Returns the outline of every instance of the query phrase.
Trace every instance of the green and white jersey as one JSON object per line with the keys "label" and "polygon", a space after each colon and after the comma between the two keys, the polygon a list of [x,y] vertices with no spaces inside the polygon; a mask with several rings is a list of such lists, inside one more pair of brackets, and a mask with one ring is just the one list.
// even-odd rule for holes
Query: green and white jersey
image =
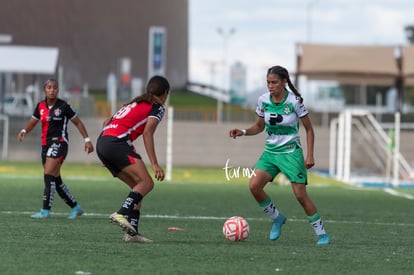
{"label": "green and white jersey", "polygon": [[264,118],[265,124],[265,129],[267,133],[265,151],[273,153],[288,153],[293,151],[298,145],[300,148],[299,123],[299,119],[309,114],[306,108],[293,93],[287,91],[285,99],[280,103],[274,103],[269,92],[262,95],[258,98],[256,110],[256,114],[260,117]]}

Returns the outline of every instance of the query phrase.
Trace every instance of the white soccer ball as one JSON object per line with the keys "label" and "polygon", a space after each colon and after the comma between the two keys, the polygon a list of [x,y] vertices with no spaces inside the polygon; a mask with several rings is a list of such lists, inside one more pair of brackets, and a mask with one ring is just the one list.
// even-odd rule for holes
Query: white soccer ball
{"label": "white soccer ball", "polygon": [[249,234],[249,225],[247,221],[242,217],[238,216],[234,216],[229,218],[225,221],[225,222],[223,226],[223,234],[226,239],[230,241],[236,242],[246,240]]}

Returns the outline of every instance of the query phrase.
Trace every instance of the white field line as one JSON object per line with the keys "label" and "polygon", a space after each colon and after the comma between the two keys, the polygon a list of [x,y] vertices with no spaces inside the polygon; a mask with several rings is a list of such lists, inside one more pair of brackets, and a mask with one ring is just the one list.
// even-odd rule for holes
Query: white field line
{"label": "white field line", "polygon": [[[153,218],[167,219],[202,220],[226,220],[226,217],[193,216],[186,216],[164,215],[142,215],[142,217]],[[414,226],[414,224],[400,223],[389,223],[357,221],[355,221],[323,220],[327,223],[348,224],[374,225],[397,226]],[[105,181],[113,181],[113,178],[94,177],[72,176],[66,176],[66,178],[73,180]],[[402,193],[390,188],[384,188],[383,191],[391,195],[400,197],[411,200],[414,200],[414,196],[409,194]],[[0,178],[9,178],[13,179],[20,178],[31,178],[29,179],[38,178],[35,176],[30,176],[10,174],[0,174]],[[382,189],[374,188],[375,189],[358,186],[349,187],[343,187],[348,190],[365,191],[379,191]],[[21,215],[30,215],[34,213],[30,212],[2,211],[0,211],[0,214]],[[84,216],[99,217],[104,217],[108,216],[107,214],[91,213],[85,213]],[[299,222],[307,221],[304,219],[288,219],[288,221]],[[247,218],[250,220],[264,221],[268,222],[268,219],[252,218]],[[53,215],[62,216],[68,215],[64,213],[53,212]],[[39,176],[39,180],[43,178]]]}
{"label": "white field line", "polygon": [[414,200],[414,196],[409,194],[402,193],[390,188],[385,188],[384,191],[385,192],[391,195],[405,198],[410,200]]}
{"label": "white field line", "polygon": [[[361,191],[376,192],[377,192],[382,190],[387,193],[391,195],[411,200],[414,200],[414,196],[412,195],[396,191],[394,189],[388,188],[381,189],[379,188],[370,188],[359,186],[347,186],[342,188],[349,190]],[[113,181],[113,178],[94,177],[74,176],[67,176],[64,178],[71,180],[85,180],[99,182],[108,182]],[[8,175],[0,174],[0,178],[19,179],[17,178],[24,179],[36,179],[43,180],[43,178],[39,176],[19,175]],[[312,188],[313,187],[317,188],[326,186],[327,185],[319,184],[312,184]]]}
{"label": "white field line", "polygon": [[399,197],[411,200],[414,200],[414,196],[410,194],[402,193],[404,192],[399,192],[394,189],[390,188],[382,188],[384,189],[379,188],[375,188],[359,186],[349,186],[347,187],[343,187],[348,190],[361,191],[365,191],[374,192],[383,191],[390,195]]}
{"label": "white field line", "polygon": [[[141,217],[146,218],[159,219],[182,220],[217,220],[224,221],[229,217],[205,216],[187,216],[169,215],[148,214],[144,215],[141,215]],[[340,224],[347,224],[370,225],[395,226],[410,226],[414,227],[414,223],[407,223],[373,222],[360,221],[338,220],[324,220],[325,223]],[[0,215],[20,215],[29,216],[35,212],[19,211],[0,211]],[[86,217],[109,218],[109,214],[97,213],[89,213],[85,212],[82,217]],[[248,218],[247,216],[246,220],[250,220],[264,222],[269,222],[269,219],[265,218]],[[303,219],[289,218],[288,221],[291,222],[307,222],[307,219]],[[52,216],[68,216],[68,213],[58,212],[52,212]]]}

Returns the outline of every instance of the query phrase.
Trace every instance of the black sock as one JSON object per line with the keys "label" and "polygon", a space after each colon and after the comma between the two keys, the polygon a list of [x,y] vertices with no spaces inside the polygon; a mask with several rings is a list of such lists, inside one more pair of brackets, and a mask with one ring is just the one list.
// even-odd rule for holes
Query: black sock
{"label": "black sock", "polygon": [[56,184],[55,177],[45,174],[44,177],[44,187],[43,202],[43,206],[42,208],[46,210],[50,210],[53,204],[55,192],[56,192]]}
{"label": "black sock", "polygon": [[118,213],[124,215],[128,215],[132,212],[135,207],[142,199],[143,198],[141,194],[137,192],[133,191],[131,191],[128,196],[125,200],[122,206],[119,210]]}
{"label": "black sock", "polygon": [[71,193],[69,189],[62,181],[61,177],[60,176],[55,178],[56,180],[56,188],[57,192],[64,202],[72,208],[76,206],[77,204],[77,203],[74,197]]}
{"label": "black sock", "polygon": [[133,227],[134,227],[137,232],[138,232],[138,226],[140,215],[140,210],[138,209],[139,210],[134,210],[129,214],[128,219],[128,220]]}

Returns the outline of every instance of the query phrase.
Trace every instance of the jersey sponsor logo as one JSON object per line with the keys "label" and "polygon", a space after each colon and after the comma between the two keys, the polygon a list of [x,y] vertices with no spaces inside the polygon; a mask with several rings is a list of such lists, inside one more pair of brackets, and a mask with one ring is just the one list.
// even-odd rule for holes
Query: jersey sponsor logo
{"label": "jersey sponsor logo", "polygon": [[256,106],[256,113],[260,115],[263,115],[264,111],[264,109],[260,106]]}
{"label": "jersey sponsor logo", "polygon": [[118,126],[118,124],[110,124],[106,126],[103,128],[103,132],[104,131],[108,129],[116,129]]}
{"label": "jersey sponsor logo", "polygon": [[276,125],[277,123],[281,123],[283,121],[283,117],[282,115],[271,113],[269,119],[269,123],[272,125]]}
{"label": "jersey sponsor logo", "polygon": [[307,112],[307,110],[304,104],[302,102],[299,106],[299,109],[301,113],[303,113]]}
{"label": "jersey sponsor logo", "polygon": [[158,117],[161,121],[161,119],[164,115],[165,111],[165,108],[162,106],[161,105],[158,109]]}

